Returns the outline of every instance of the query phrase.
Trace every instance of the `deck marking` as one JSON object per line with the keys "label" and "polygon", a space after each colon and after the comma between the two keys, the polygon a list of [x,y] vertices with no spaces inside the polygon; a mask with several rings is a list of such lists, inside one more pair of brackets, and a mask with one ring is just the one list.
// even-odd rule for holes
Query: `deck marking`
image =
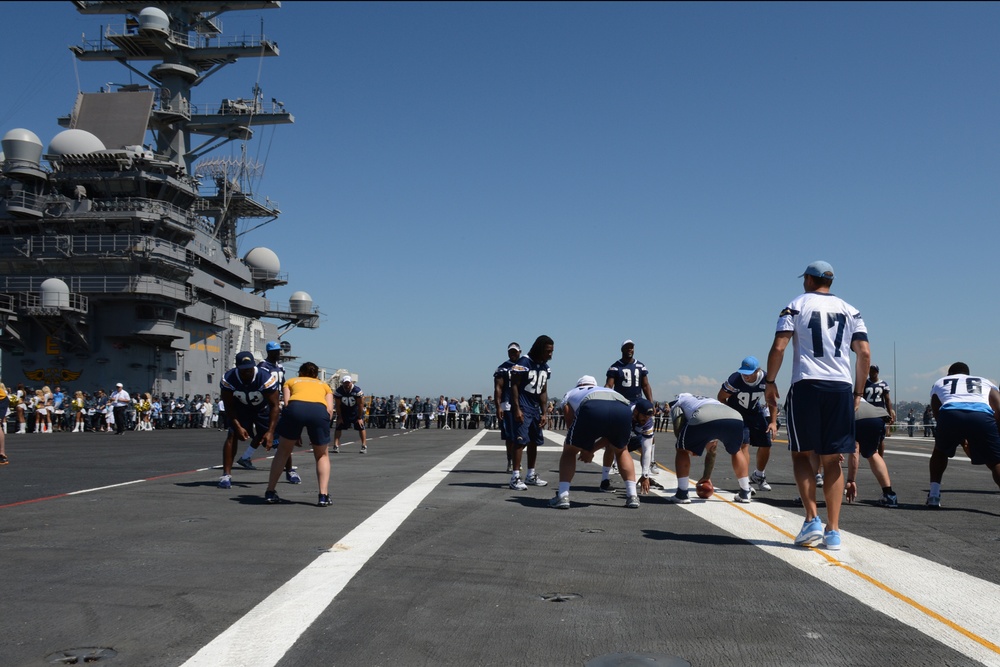
{"label": "deck marking", "polygon": [[394,533],[430,492],[436,488],[487,432],[481,431],[392,499],[311,563],[184,663],[182,667],[274,667],[355,575]]}

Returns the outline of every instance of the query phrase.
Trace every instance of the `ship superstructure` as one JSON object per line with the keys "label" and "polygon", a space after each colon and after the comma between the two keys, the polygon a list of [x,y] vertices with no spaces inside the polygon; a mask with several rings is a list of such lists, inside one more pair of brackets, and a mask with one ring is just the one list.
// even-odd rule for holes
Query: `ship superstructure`
{"label": "ship superstructure", "polygon": [[251,176],[259,176],[260,166],[245,158],[212,158],[209,153],[230,141],[245,145],[255,126],[293,122],[293,118],[276,99],[266,105],[256,84],[249,98],[227,98],[215,103],[194,103],[191,92],[207,78],[242,57],[278,56],[278,45],[262,36],[225,37],[218,21],[225,11],[279,8],[279,2],[142,2],[73,2],[80,13],[119,16],[120,26],[106,25],[99,38],[71,48],[80,62],[115,61],[147,82],[78,95],[72,114],[58,119],[63,129],[45,147],[31,129],[15,128],[3,134],[2,175],[0,179],[0,344],[5,384],[60,385],[90,391],[122,382],[132,390],[183,395],[214,393],[237,351],[247,349],[262,359],[265,343],[296,327],[317,328],[320,315],[306,292],[295,292],[287,304],[268,301],[267,290],[287,284],[275,252],[260,246],[239,257],[237,244],[241,220],[264,225],[281,215],[274,203],[253,196]]}

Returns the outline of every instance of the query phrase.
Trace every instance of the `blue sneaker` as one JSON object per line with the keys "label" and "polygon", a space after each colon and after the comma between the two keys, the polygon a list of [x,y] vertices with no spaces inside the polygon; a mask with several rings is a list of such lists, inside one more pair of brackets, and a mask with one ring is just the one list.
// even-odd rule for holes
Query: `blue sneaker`
{"label": "blue sneaker", "polygon": [[218,482],[218,488],[223,489],[231,489],[231,475],[223,475]]}
{"label": "blue sneaker", "polygon": [[831,550],[841,550],[841,538],[839,530],[828,530],[824,533],[823,540],[826,549]]}
{"label": "blue sneaker", "polygon": [[285,475],[288,482],[292,484],[302,484],[302,479],[294,469],[290,471],[286,471]]}
{"label": "blue sneaker", "polygon": [[794,544],[798,546],[813,547],[823,540],[824,534],[823,525],[818,516],[810,521],[805,521],[799,533],[795,539]]}

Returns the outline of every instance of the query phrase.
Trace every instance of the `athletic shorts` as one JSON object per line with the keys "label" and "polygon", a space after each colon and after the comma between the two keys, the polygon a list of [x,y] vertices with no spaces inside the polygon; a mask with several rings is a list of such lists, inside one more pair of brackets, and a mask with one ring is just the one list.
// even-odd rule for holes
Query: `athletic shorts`
{"label": "athletic shorts", "polygon": [[860,453],[863,458],[868,459],[876,453],[885,436],[885,422],[882,418],[875,417],[871,418],[859,419],[855,421],[856,440],[859,446]]}
{"label": "athletic shorts", "polygon": [[951,458],[964,440],[968,440],[970,457],[972,464],[993,466],[1000,462],[1000,434],[997,429],[997,424],[992,414],[978,411],[954,409],[943,409],[939,411],[935,439],[935,449],[939,450]]}
{"label": "athletic shorts", "polygon": [[850,454],[855,451],[855,422],[853,389],[851,383],[815,380],[802,380],[793,384],[788,393],[786,404],[788,419],[789,450],[793,452],[814,452],[820,455]]}
{"label": "athletic shorts", "polygon": [[5,419],[8,413],[9,409],[9,397],[0,400],[0,420]]}
{"label": "athletic shorts", "polygon": [[[742,445],[743,421],[734,410],[735,416],[718,418],[707,420],[698,420],[700,409],[692,417],[691,422],[685,421],[677,439],[676,448],[686,450],[697,456],[701,456],[710,442],[717,440],[721,442],[729,454],[735,454],[740,451]],[[692,423],[696,421],[701,423]]]}
{"label": "athletic shorts", "polygon": [[544,437],[543,430],[540,423],[540,412],[536,412],[522,409],[524,420],[521,424],[517,424],[516,420],[511,414],[511,424],[514,428],[511,432],[511,440],[517,448],[521,448],[529,444],[540,445],[544,444]]}
{"label": "athletic shorts", "polygon": [[[632,430],[632,411],[628,404],[615,400],[587,398],[582,402],[573,422],[568,431],[565,444],[590,452],[595,451],[595,446],[600,439],[605,438],[617,449],[623,449],[628,445]],[[590,396],[599,395],[605,391]]]}
{"label": "athletic shorts", "polygon": [[[252,441],[254,441],[263,436],[266,432],[270,423],[270,412],[267,410],[254,413],[247,412],[245,413],[237,411],[234,416],[247,431]],[[230,424],[229,433],[235,433],[234,427]]]}
{"label": "athletic shorts", "polygon": [[499,420],[500,436],[505,443],[513,440],[513,434],[516,430],[513,414],[510,410],[504,412],[503,418]]}
{"label": "athletic shorts", "polygon": [[[345,429],[353,429],[360,432],[365,430],[364,420],[357,418],[352,421],[343,422],[338,419],[335,429],[337,431],[341,431]],[[404,420],[405,416],[401,416],[400,421]],[[329,428],[329,418],[328,420],[328,430]]]}
{"label": "athletic shorts", "polygon": [[302,428],[306,429],[311,445],[316,446],[324,446],[330,444],[330,418],[325,404],[308,401],[295,400],[290,402],[283,408],[276,432],[281,437],[293,440],[300,440],[302,433]]}
{"label": "athletic shorts", "polygon": [[766,429],[752,428],[744,425],[742,443],[757,447],[762,447],[766,448],[771,447],[771,439]]}

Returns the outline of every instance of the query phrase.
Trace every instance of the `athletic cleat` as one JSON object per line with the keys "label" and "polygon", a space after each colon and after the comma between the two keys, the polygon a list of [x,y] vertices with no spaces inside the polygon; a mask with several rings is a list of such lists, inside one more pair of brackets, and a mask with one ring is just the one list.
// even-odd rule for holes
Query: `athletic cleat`
{"label": "athletic cleat", "polygon": [[324,507],[332,505],[332,502],[328,494],[318,494],[318,500],[317,505],[320,507]]}
{"label": "athletic cleat", "polygon": [[512,462],[508,461],[507,463],[505,472],[508,473],[512,473],[513,471],[513,467]]}
{"label": "athletic cleat", "polygon": [[638,496],[628,496],[625,503],[625,507],[631,509],[635,509],[639,508],[640,504]]}
{"label": "athletic cleat", "polygon": [[251,459],[247,458],[241,458],[236,461],[236,464],[245,469],[250,470],[257,470],[256,466],[252,463]]}
{"label": "athletic cleat", "polygon": [[615,475],[619,474],[619,470],[617,464],[618,463],[613,463],[612,467],[610,471],[610,474],[615,474]]}
{"label": "athletic cleat", "polygon": [[751,502],[751,498],[752,494],[750,490],[741,490],[734,496],[734,502],[747,504]]}
{"label": "athletic cleat", "polygon": [[549,502],[549,507],[557,509],[570,509],[570,503],[568,493],[561,495],[557,493]]}
{"label": "athletic cleat", "polygon": [[509,487],[513,490],[526,490],[527,486],[521,480],[519,476],[515,476],[510,479],[509,483]]}
{"label": "athletic cleat", "polygon": [[654,460],[651,464],[650,469],[650,475],[658,475],[659,473],[659,469],[658,465]]}
{"label": "athletic cleat", "polygon": [[803,525],[799,533],[794,540],[794,544],[798,546],[811,547],[816,545],[824,539],[824,532],[823,525],[818,516],[809,521],[804,521]]}
{"label": "athletic cleat", "polygon": [[667,498],[669,502],[677,504],[690,504],[691,501],[689,497],[689,490],[680,490],[678,489],[674,495]]}
{"label": "athletic cleat", "polygon": [[941,500],[940,495],[930,495],[929,493],[926,502],[926,507],[937,509],[941,508]]}
{"label": "athletic cleat", "polygon": [[816,487],[819,488],[823,488],[824,484],[824,479],[822,474],[816,474],[815,478],[816,480]]}
{"label": "athletic cleat", "polygon": [[294,470],[290,470],[285,472],[286,479],[289,483],[294,484],[301,484],[302,480],[298,473]]}
{"label": "athletic cleat", "polygon": [[265,491],[264,498],[264,502],[271,504],[276,504],[281,502],[281,500],[275,491]]}
{"label": "athletic cleat", "polygon": [[231,489],[231,475],[223,475],[219,480],[217,486],[221,489]]}
{"label": "athletic cleat", "polygon": [[797,507],[803,507],[803,502],[801,496],[796,496],[793,500],[793,504]]}
{"label": "athletic cleat", "polygon": [[897,494],[883,494],[883,497],[876,502],[881,506],[889,508],[899,508]]}
{"label": "athletic cleat", "polygon": [[839,530],[828,530],[824,533],[823,540],[826,549],[834,551],[841,549],[841,538]]}
{"label": "athletic cleat", "polygon": [[525,484],[531,486],[537,486],[542,487],[547,486],[548,482],[539,478],[537,474],[529,475],[525,480]]}
{"label": "athletic cleat", "polygon": [[5,455],[0,455],[0,465],[7,465],[9,464],[9,460],[7,456]]}
{"label": "athletic cleat", "polygon": [[359,451],[360,454],[364,454],[367,453],[367,446],[362,446],[360,450]]}
{"label": "athletic cleat", "polygon": [[766,474],[762,473],[758,474],[757,470],[751,473],[750,480],[751,484],[757,485],[757,491],[771,491],[772,489],[766,480]]}
{"label": "athletic cleat", "polygon": [[616,491],[615,487],[611,483],[610,479],[603,479],[600,484],[600,491],[605,492],[612,493]]}

